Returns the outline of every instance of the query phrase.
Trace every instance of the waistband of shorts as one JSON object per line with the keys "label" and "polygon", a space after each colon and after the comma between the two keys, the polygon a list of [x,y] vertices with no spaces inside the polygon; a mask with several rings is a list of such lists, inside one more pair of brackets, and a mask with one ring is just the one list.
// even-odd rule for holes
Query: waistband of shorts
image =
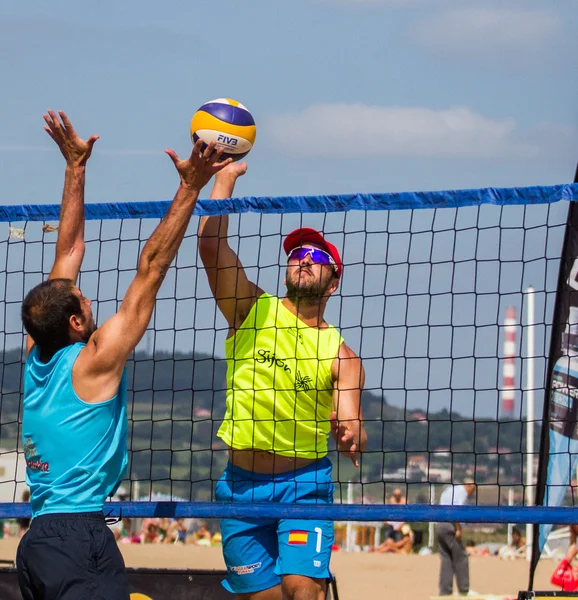
{"label": "waistband of shorts", "polygon": [[75,520],[94,520],[105,521],[105,515],[101,510],[96,512],[63,513],[50,513],[37,516],[33,518],[33,522],[44,522],[54,520],[66,519]]}
{"label": "waistband of shorts", "polygon": [[229,460],[226,469],[229,473],[244,480],[261,481],[290,481],[300,476],[310,473],[315,473],[323,470],[332,469],[332,464],[329,458],[326,456],[309,465],[298,469],[286,471],[282,473],[274,474],[264,474],[246,470],[234,465]]}

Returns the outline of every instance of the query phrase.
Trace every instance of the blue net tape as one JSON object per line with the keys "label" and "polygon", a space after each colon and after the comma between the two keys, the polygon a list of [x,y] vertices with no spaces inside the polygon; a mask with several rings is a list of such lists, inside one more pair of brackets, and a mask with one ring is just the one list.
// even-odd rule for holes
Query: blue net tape
{"label": "blue net tape", "polygon": [[[212,216],[224,214],[255,212],[269,214],[346,212],[354,210],[392,210],[450,208],[485,205],[529,205],[578,200],[578,184],[564,184],[564,185],[511,188],[487,188],[479,189],[392,193],[280,197],[247,197],[238,199],[212,200],[199,200],[194,213],[199,216]],[[86,220],[96,220],[150,218],[162,218],[168,209],[169,201],[149,202],[102,203],[86,205]],[[60,204],[37,205],[0,206],[0,222],[58,220]]]}
{"label": "blue net tape", "polygon": [[[528,523],[539,524],[546,523],[573,524],[577,521],[574,507],[467,506],[453,506],[416,504],[399,506],[383,504],[370,505],[340,504],[329,505],[266,503],[173,502],[168,501],[156,502],[110,502],[105,505],[105,516],[113,517],[137,518],[141,517],[200,518],[225,518],[292,519],[381,522],[389,521],[408,522],[457,522],[480,523]],[[0,503],[0,514],[4,518],[20,518],[31,517],[30,505],[26,503]]]}

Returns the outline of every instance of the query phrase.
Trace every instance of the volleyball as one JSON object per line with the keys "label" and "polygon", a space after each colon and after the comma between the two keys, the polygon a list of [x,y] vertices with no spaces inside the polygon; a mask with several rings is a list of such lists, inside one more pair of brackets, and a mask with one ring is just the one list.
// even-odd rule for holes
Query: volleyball
{"label": "volleyball", "polygon": [[256,135],[256,127],[253,117],[247,108],[237,101],[227,98],[218,98],[203,104],[192,117],[190,131],[193,144],[200,138],[206,145],[213,141],[216,142],[218,148],[225,148],[220,160],[231,158],[236,162],[247,155],[253,146]]}

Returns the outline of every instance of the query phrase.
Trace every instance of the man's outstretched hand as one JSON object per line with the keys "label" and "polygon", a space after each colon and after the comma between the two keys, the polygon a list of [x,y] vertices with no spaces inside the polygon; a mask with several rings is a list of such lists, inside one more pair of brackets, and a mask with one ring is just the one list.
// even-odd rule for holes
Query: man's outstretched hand
{"label": "man's outstretched hand", "polygon": [[91,154],[94,144],[99,137],[98,135],[93,135],[86,141],[78,137],[67,116],[63,111],[58,111],[58,116],[53,110],[48,110],[48,114],[43,115],[46,125],[44,128],[57,145],[69,166],[85,166]]}
{"label": "man's outstretched hand", "polygon": [[358,456],[359,458],[359,444],[355,434],[347,424],[338,421],[337,412],[333,411],[330,416],[331,432],[332,436],[337,443],[338,451],[350,459],[356,467],[359,467]]}
{"label": "man's outstretched hand", "polygon": [[219,180],[223,180],[230,179],[234,181],[239,177],[244,175],[247,170],[247,162],[235,162],[228,165],[217,174],[216,179]]}
{"label": "man's outstretched hand", "polygon": [[224,150],[223,148],[216,149],[216,142],[210,142],[203,151],[203,142],[200,138],[195,144],[191,155],[188,160],[181,160],[173,150],[167,149],[165,151],[172,160],[181,178],[181,185],[198,190],[202,189],[209,181],[212,177],[227,167],[232,162],[231,158],[218,162]]}

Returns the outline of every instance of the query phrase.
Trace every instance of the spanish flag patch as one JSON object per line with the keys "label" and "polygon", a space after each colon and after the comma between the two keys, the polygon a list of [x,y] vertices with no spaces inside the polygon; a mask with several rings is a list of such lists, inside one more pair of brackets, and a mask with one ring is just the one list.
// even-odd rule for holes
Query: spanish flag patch
{"label": "spanish flag patch", "polygon": [[308,538],[308,531],[296,531],[290,531],[288,541],[289,545],[306,545]]}

